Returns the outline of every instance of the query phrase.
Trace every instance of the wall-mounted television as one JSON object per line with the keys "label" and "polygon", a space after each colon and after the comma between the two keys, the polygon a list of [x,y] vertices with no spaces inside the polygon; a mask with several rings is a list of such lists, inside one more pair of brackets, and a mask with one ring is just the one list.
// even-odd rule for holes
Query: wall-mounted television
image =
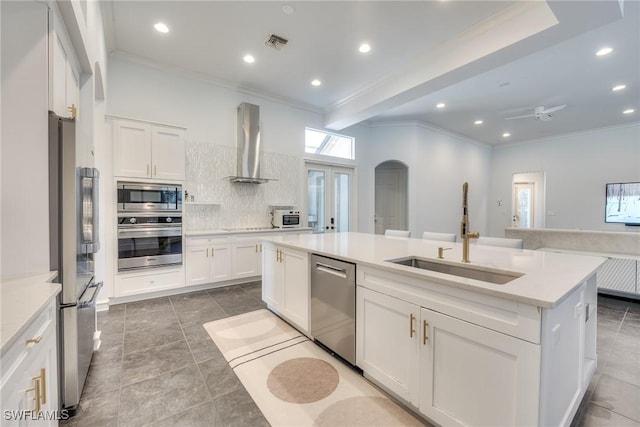
{"label": "wall-mounted television", "polygon": [[622,223],[632,226],[640,226],[640,182],[628,182],[624,183],[606,183],[605,223]]}

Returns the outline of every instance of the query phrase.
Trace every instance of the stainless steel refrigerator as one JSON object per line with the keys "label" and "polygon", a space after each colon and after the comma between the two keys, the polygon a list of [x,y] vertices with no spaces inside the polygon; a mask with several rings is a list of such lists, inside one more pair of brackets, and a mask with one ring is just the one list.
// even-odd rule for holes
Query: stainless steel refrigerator
{"label": "stainless steel refrigerator", "polygon": [[67,409],[73,414],[77,408],[84,385],[94,349],[95,315],[95,302],[103,283],[94,282],[94,255],[100,248],[98,233],[98,202],[99,174],[97,169],[80,164],[76,139],[76,124],[74,119],[61,118],[49,112],[49,166],[50,254],[51,270],[58,270],[57,282],[63,286],[58,301],[58,341],[61,408]]}

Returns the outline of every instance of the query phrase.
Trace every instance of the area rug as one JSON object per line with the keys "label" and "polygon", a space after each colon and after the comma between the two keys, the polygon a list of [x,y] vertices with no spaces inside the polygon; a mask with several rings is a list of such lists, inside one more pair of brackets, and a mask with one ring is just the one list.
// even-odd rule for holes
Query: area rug
{"label": "area rug", "polygon": [[224,356],[267,420],[273,427],[288,426],[419,426],[426,425],[381,392],[357,373],[332,356],[282,320],[267,310],[260,310],[205,324],[205,328]]}

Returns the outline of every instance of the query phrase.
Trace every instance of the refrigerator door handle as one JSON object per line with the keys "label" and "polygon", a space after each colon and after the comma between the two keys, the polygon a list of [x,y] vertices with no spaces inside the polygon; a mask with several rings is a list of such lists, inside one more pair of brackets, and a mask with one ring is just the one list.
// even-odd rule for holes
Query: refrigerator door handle
{"label": "refrigerator door handle", "polygon": [[82,252],[86,254],[98,252],[100,248],[99,235],[99,171],[94,168],[82,168],[80,171],[82,199],[82,235],[83,239],[82,248]]}
{"label": "refrigerator door handle", "polygon": [[98,283],[94,283],[88,286],[85,292],[86,293],[91,289],[93,289],[93,293],[90,299],[86,300],[81,299],[78,303],[78,308],[80,309],[94,306],[97,298],[100,291],[103,286],[103,281]]}

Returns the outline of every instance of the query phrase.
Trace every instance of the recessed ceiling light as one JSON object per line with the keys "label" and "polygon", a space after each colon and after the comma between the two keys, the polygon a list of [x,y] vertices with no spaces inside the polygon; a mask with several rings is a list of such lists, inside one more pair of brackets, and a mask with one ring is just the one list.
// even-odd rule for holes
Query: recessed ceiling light
{"label": "recessed ceiling light", "polygon": [[315,79],[311,81],[311,85],[315,86],[319,86],[323,83],[320,80],[316,79]]}
{"label": "recessed ceiling light", "polygon": [[626,85],[622,84],[621,85],[617,85],[612,88],[612,91],[618,91],[622,90],[626,88]]}
{"label": "recessed ceiling light", "polygon": [[477,120],[473,123],[476,125],[480,125],[483,124],[483,121],[481,120]]}
{"label": "recessed ceiling light", "polygon": [[502,137],[506,138],[511,136],[512,135],[508,132],[506,132],[502,134]]}
{"label": "recessed ceiling light", "polygon": [[369,44],[365,43],[364,43],[359,46],[359,52],[362,53],[367,53],[371,51],[371,47]]}
{"label": "recessed ceiling light", "polygon": [[167,25],[161,22],[159,22],[155,24],[154,27],[158,32],[164,33],[168,33],[169,31],[169,29]]}
{"label": "recessed ceiling light", "polygon": [[635,109],[627,109],[623,111],[623,114],[631,114],[635,112]]}
{"label": "recessed ceiling light", "polygon": [[445,107],[447,105],[443,103],[439,103],[435,106],[439,109],[441,109]]}
{"label": "recessed ceiling light", "polygon": [[295,11],[295,10],[294,6],[287,4],[286,4],[282,6],[282,12],[287,15],[293,15]]}
{"label": "recessed ceiling light", "polygon": [[604,56],[609,54],[614,50],[610,47],[606,47],[597,51],[596,54],[598,56]]}
{"label": "recessed ceiling light", "polygon": [[244,62],[249,63],[251,63],[250,64],[255,62],[255,57],[250,54],[246,54],[243,58]]}

